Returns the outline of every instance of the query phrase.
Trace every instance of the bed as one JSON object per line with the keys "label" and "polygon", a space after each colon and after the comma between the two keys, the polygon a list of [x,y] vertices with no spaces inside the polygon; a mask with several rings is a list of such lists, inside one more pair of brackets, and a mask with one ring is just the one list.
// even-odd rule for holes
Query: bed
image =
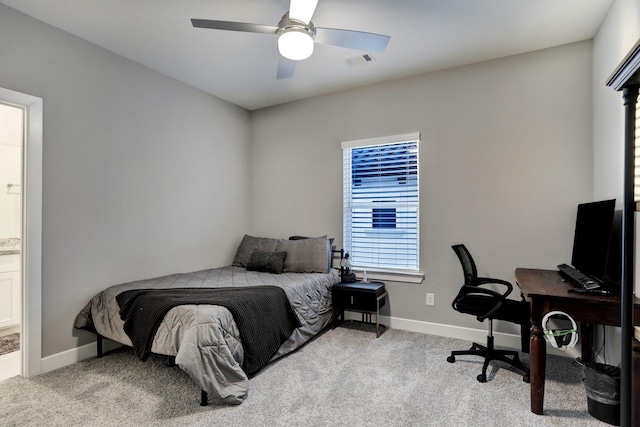
{"label": "bed", "polygon": [[[74,327],[97,333],[100,344],[103,337],[134,348],[135,354],[143,360],[151,353],[169,356],[200,387],[203,406],[210,397],[217,403],[240,404],[248,397],[249,378],[266,364],[298,348],[325,328],[331,322],[331,288],[339,279],[339,273],[331,267],[332,255],[331,239],[326,237],[277,239],[256,237],[245,235],[236,253],[232,265],[193,272],[170,275],[111,286],[93,297],[76,317]],[[262,347],[254,342],[274,336],[268,345]],[[146,315],[152,315],[159,319],[152,322]],[[175,298],[165,304],[167,294]],[[284,295],[285,304],[279,295]],[[148,336],[147,341],[140,336]]]}

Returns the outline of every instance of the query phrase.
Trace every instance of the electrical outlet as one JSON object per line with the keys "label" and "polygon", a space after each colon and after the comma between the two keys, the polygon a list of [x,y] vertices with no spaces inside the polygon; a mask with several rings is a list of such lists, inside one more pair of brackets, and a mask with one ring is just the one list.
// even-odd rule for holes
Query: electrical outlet
{"label": "electrical outlet", "polygon": [[435,302],[434,301],[434,294],[432,293],[426,293],[426,305],[430,306],[434,306]]}

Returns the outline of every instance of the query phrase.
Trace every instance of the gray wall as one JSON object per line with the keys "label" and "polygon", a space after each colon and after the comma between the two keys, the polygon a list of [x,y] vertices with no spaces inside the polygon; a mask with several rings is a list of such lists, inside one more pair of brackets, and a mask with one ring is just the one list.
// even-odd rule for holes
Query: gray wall
{"label": "gray wall", "polygon": [[0,5],[0,51],[2,55],[0,87],[44,98],[42,336],[44,357],[78,346],[94,338],[90,334],[72,330],[74,317],[90,297],[107,286],[124,281],[227,264],[232,260],[234,250],[246,229],[249,206],[249,155],[250,117],[247,111],[178,82],[82,40]]}
{"label": "gray wall", "polygon": [[[383,313],[398,318],[482,328],[473,318],[455,313],[449,306],[463,278],[451,244],[465,242],[476,259],[481,274],[512,280],[515,267],[554,268],[558,263],[570,261],[576,205],[592,199],[592,151],[591,108],[592,102],[591,41],[583,42],[323,96],[252,112],[252,232],[257,235],[330,234],[341,244],[342,198],[341,141],[421,131],[422,137],[420,157],[421,213],[420,265],[427,278],[421,285],[387,282],[390,303]],[[425,306],[425,292],[435,292],[435,307]],[[510,330],[510,325],[501,325],[502,330]]]}

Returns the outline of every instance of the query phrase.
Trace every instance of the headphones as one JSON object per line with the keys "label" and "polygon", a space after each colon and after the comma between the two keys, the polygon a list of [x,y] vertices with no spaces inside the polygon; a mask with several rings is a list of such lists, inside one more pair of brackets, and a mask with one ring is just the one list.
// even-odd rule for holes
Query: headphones
{"label": "headphones", "polygon": [[[542,325],[545,335],[554,348],[560,349],[564,351],[566,348],[575,346],[578,340],[577,325],[573,318],[566,313],[559,311],[551,311],[545,315],[542,321]],[[572,326],[571,329],[554,329],[550,330],[546,327],[548,322],[552,317],[556,318],[563,317],[569,320]]]}

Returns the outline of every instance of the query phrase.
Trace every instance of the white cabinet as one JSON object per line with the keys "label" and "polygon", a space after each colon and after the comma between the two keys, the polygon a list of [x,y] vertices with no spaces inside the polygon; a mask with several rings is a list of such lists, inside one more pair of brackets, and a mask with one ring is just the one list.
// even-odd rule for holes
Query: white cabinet
{"label": "white cabinet", "polygon": [[20,266],[21,256],[18,254],[0,256],[0,329],[15,326],[20,323],[21,313],[21,270]]}

